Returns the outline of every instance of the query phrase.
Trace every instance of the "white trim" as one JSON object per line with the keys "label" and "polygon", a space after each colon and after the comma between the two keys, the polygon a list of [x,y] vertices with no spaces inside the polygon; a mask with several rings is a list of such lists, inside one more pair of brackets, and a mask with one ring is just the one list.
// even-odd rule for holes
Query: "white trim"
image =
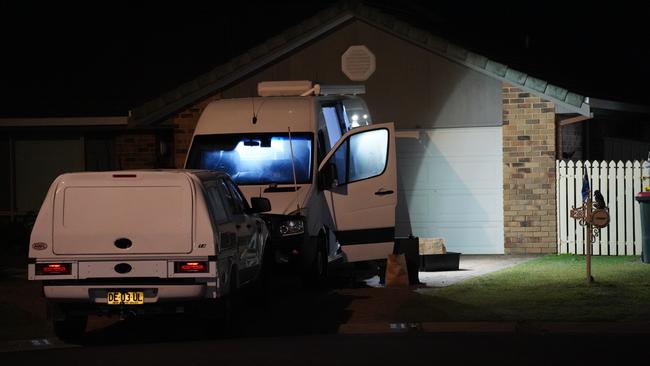
{"label": "white trim", "polygon": [[99,126],[122,125],[127,125],[128,120],[128,116],[114,116],[110,117],[65,117],[43,118],[0,118],[0,127],[27,127],[50,126]]}

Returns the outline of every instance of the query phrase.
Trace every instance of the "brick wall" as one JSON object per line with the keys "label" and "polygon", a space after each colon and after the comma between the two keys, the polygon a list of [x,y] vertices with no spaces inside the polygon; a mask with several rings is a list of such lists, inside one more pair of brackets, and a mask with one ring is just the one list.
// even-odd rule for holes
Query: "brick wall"
{"label": "brick wall", "polygon": [[115,141],[118,169],[149,169],[157,167],[157,136],[153,133],[129,133],[117,136]]}
{"label": "brick wall", "polygon": [[555,165],[555,111],[554,104],[505,83],[502,88],[503,100],[504,217],[505,254],[530,253],[556,253]]}
{"label": "brick wall", "polygon": [[176,168],[182,168],[184,165],[186,157],[195,127],[202,112],[209,102],[220,99],[220,94],[198,103],[172,117],[171,120],[174,126],[174,159]]}

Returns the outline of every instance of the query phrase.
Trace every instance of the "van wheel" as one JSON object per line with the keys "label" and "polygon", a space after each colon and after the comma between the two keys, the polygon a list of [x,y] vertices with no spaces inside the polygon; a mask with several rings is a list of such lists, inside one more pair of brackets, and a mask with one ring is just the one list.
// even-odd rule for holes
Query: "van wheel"
{"label": "van wheel", "polygon": [[309,268],[304,276],[305,282],[311,287],[320,288],[324,287],[327,281],[328,271],[328,259],[326,251],[325,239],[321,234],[318,238],[318,243],[317,248],[312,265]]}
{"label": "van wheel", "polygon": [[62,319],[53,319],[52,322],[54,333],[59,339],[65,342],[76,342],[80,340],[84,334],[87,325],[88,315],[75,315],[65,314]]}

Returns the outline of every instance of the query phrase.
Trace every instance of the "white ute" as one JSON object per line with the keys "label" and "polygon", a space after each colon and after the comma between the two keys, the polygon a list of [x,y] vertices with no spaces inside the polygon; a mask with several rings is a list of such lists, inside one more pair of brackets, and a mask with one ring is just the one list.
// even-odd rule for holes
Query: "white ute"
{"label": "white ute", "polygon": [[258,83],[259,97],[217,100],[207,105],[198,121],[185,166],[190,169],[212,169],[228,172],[247,197],[264,197],[270,199],[273,211],[262,216],[269,227],[275,262],[297,264],[309,282],[321,283],[326,277],[329,263],[340,260],[351,262],[384,259],[393,251],[397,190],[394,123],[374,124],[364,101],[358,95],[366,89],[362,86],[331,86],[315,84],[309,81],[279,81]]}
{"label": "white ute", "polygon": [[253,198],[250,207],[240,191],[227,174],[218,172],[180,170],[176,171],[124,171],[62,174],[53,182],[39,212],[30,238],[28,279],[43,281],[43,293],[47,299],[55,331],[63,339],[79,336],[84,332],[88,313],[118,313],[175,312],[209,308],[228,310],[229,306],[224,306],[231,292],[244,285],[258,283],[262,281],[266,244],[269,235],[266,226],[256,213],[270,210],[270,202],[263,198]]}

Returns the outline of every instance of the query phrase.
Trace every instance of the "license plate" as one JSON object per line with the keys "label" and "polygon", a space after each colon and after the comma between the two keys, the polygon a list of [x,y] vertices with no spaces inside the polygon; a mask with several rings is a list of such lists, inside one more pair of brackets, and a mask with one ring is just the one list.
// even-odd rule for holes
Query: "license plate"
{"label": "license plate", "polygon": [[107,303],[110,305],[139,305],[144,304],[144,292],[140,291],[107,291]]}

